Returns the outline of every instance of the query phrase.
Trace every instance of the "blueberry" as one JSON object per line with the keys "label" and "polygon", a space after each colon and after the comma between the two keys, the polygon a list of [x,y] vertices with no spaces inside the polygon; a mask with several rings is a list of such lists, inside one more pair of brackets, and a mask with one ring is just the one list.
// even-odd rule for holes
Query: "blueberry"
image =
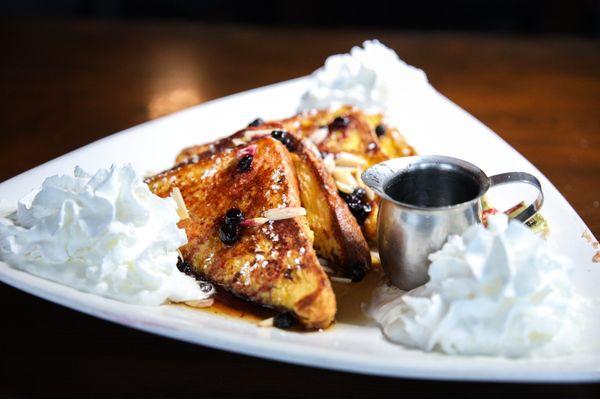
{"label": "blueberry", "polygon": [[286,146],[289,151],[293,151],[297,148],[297,144],[295,140],[288,132],[281,130],[273,130],[271,134],[271,136],[275,139],[279,141]]}
{"label": "blueberry", "polygon": [[238,162],[237,167],[237,171],[240,172],[246,172],[250,170],[252,165],[253,157],[252,155],[244,155]]}
{"label": "blueberry", "polygon": [[224,224],[229,225],[239,225],[244,219],[244,217],[243,212],[236,208],[231,208],[226,212],[224,220]]}
{"label": "blueberry", "polygon": [[276,139],[276,140],[281,141],[286,137],[287,137],[287,132],[282,130],[274,130],[271,132],[271,136]]}
{"label": "blueberry", "polygon": [[198,283],[200,289],[203,293],[208,294],[214,291],[214,286],[210,283],[204,281],[200,281],[199,284]]}
{"label": "blueberry", "polygon": [[350,123],[350,119],[346,117],[336,117],[332,122],[330,126],[331,131],[332,130],[338,130],[346,128],[349,124]]}
{"label": "blueberry", "polygon": [[365,200],[366,193],[364,189],[360,188],[356,188],[351,194],[342,194],[342,196],[349,207],[351,212],[355,217],[360,224],[362,224],[372,210],[372,206]]}
{"label": "blueberry", "polygon": [[219,236],[221,240],[224,244],[231,245],[235,243],[239,238],[240,228],[239,224],[229,224],[225,223],[220,226],[219,232]]}
{"label": "blueberry", "polygon": [[377,136],[381,136],[385,134],[386,133],[386,129],[385,125],[381,124],[380,124],[376,126],[375,131],[377,135]]}
{"label": "blueberry", "polygon": [[366,191],[362,188],[356,188],[351,194],[352,198],[358,200],[358,201],[363,200],[366,194]]}
{"label": "blueberry", "polygon": [[362,281],[365,275],[365,266],[364,266],[360,264],[354,264],[356,265],[352,265],[345,273],[345,277],[350,278],[353,282],[357,282]]}
{"label": "blueberry", "polygon": [[297,319],[295,315],[291,312],[282,312],[284,313],[280,313],[274,317],[273,325],[278,328],[283,329],[287,329],[293,326],[297,323]]}
{"label": "blueberry", "polygon": [[258,118],[254,120],[247,126],[250,127],[257,127],[262,125],[266,122],[263,119],[259,118]]}
{"label": "blueberry", "polygon": [[178,257],[176,267],[177,265],[178,270],[182,272],[183,273],[190,275],[192,274],[192,270],[190,264],[186,262],[180,257]]}
{"label": "blueberry", "polygon": [[348,204],[352,213],[360,224],[364,222],[370,213],[372,209],[371,205],[356,202],[352,202]]}

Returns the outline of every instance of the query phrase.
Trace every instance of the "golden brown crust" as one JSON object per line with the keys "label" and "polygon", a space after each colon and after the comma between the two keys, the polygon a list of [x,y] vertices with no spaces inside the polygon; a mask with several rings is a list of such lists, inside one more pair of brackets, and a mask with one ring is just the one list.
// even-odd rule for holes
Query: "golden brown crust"
{"label": "golden brown crust", "polygon": [[[281,121],[285,127],[304,137],[309,137],[319,128],[328,127],[328,133],[324,140],[318,143],[318,149],[324,153],[338,154],[344,152],[354,154],[366,160],[366,168],[390,158],[382,150],[381,143],[363,112],[357,108],[346,106],[333,111],[323,110],[306,112]],[[371,246],[375,247],[377,240],[377,217],[380,198],[376,198],[368,201],[372,210],[362,224],[362,230],[366,239]],[[337,129],[331,127],[332,123],[338,117],[346,118],[348,123],[346,127]]]}
{"label": "golden brown crust", "polygon": [[[333,153],[348,152],[364,158],[367,162],[367,167],[389,159],[382,151],[378,137],[370,126],[364,113],[358,109],[347,105],[333,111],[329,110],[324,110],[305,112],[290,118],[281,121],[285,127],[305,137],[310,137],[315,130],[322,127],[329,127],[329,133],[318,145],[319,150],[324,153]],[[332,128],[332,122],[338,117],[346,118],[348,122],[347,126],[343,128]]]}
{"label": "golden brown crust", "polygon": [[[315,235],[315,249],[319,256],[331,262],[333,268],[339,268],[344,275],[351,276],[362,276],[370,267],[371,262],[369,248],[360,227],[344,201],[339,195],[334,180],[326,170],[317,148],[309,141],[290,131],[295,140],[295,145],[290,153],[298,180],[302,205],[307,211],[308,222]],[[241,140],[247,131],[257,131],[283,129],[291,131],[279,122],[268,122],[260,126],[239,131],[231,136],[209,144],[195,146],[183,150],[176,159],[180,161],[194,157],[205,152],[213,152],[235,147],[235,140]]]}
{"label": "golden brown crust", "polygon": [[296,137],[298,141],[298,150],[294,152],[292,156],[299,180],[302,203],[307,208],[309,224],[315,235],[315,248],[319,255],[341,267],[345,275],[352,276],[362,275],[371,267],[371,259],[368,245],[356,220],[349,210],[347,205],[340,196],[331,174],[327,172],[315,146],[309,140]]}
{"label": "golden brown crust", "polygon": [[[345,106],[333,111],[329,110],[312,111],[303,113],[290,118],[268,123],[251,129],[255,130],[268,129],[283,129],[292,133],[297,137],[309,137],[319,128],[328,127],[328,132],[324,140],[317,144],[319,151],[325,153],[349,152],[365,159],[367,167],[394,157],[414,155],[415,151],[395,128],[387,126],[384,134],[378,136],[375,132],[375,127],[383,123],[383,116],[379,114],[366,114],[355,107]],[[315,161],[301,159],[299,163],[295,160],[296,169],[304,172],[298,173],[302,187],[304,180],[301,176],[308,176],[312,179],[332,182],[335,195],[331,194],[324,183],[319,183],[321,196],[315,197],[302,194],[311,191],[301,187],[301,193],[303,203],[320,202],[312,198],[327,198],[328,212],[315,213],[321,221],[309,216],[312,230],[318,231],[316,248],[320,256],[332,261],[347,265],[341,268],[346,271],[352,269],[351,259],[364,259],[365,251],[362,242],[366,241],[375,248],[377,239],[377,217],[380,199],[369,200],[372,210],[362,224],[362,235],[366,240],[357,237],[356,221],[339,195],[330,174],[324,170],[323,162],[319,159]],[[231,145],[231,138],[240,138],[245,134],[243,130],[226,139],[204,145],[192,147],[183,151],[177,159],[182,160],[199,153]],[[336,117],[347,117],[348,125],[342,129],[329,128]],[[331,235],[337,236],[336,231],[341,231],[341,238],[336,239],[339,250],[333,250]],[[304,206],[308,209],[319,209],[323,207],[318,203],[311,206]],[[327,224],[328,213],[334,222]],[[319,228],[319,223],[324,223],[328,228]],[[359,249],[354,253],[350,249],[354,247]]]}
{"label": "golden brown crust", "polygon": [[416,152],[413,147],[408,144],[397,128],[385,124],[383,115],[380,113],[375,114],[365,115],[368,124],[373,132],[380,124],[385,129],[383,134],[378,135],[381,150],[388,158],[395,158],[416,155]]}
{"label": "golden brown crust", "polygon": [[190,215],[189,219],[179,222],[188,235],[188,243],[180,249],[184,259],[191,263],[195,271],[237,295],[270,307],[294,312],[305,327],[312,328],[325,328],[333,321],[336,309],[335,298],[328,278],[319,264],[312,245],[312,236],[306,217],[296,217],[267,223],[261,226],[244,229],[238,241],[232,245],[226,245],[219,239],[219,230],[225,213],[232,208],[239,208],[247,219],[261,216],[265,210],[284,206],[297,207],[301,205],[297,182],[290,155],[281,143],[269,137],[254,141],[257,149],[250,171],[240,173],[236,170],[238,159],[236,149],[224,148],[197,155],[167,171],[148,179],[147,183],[153,192],[162,197],[168,196],[176,186],[180,189]]}

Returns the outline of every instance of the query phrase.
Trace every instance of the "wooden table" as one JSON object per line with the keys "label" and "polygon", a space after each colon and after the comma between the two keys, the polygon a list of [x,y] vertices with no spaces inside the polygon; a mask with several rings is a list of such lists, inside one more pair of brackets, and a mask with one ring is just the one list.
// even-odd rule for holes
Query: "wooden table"
{"label": "wooden table", "polygon": [[[112,133],[174,111],[229,94],[304,75],[319,67],[328,55],[346,51],[352,46],[375,36],[394,48],[406,61],[424,69],[436,88],[496,131],[551,179],[584,219],[595,235],[600,237],[600,42],[570,38],[523,38],[445,33],[367,32],[251,28],[180,23],[18,21],[0,25],[0,87],[3,99],[0,115],[0,181]],[[500,397],[522,393],[591,398],[597,386],[538,386],[449,383],[377,378],[301,367],[236,355],[161,338],[91,318],[1,285],[0,302],[3,306],[0,394],[2,398],[42,396],[71,397],[195,395],[222,398],[258,395],[262,398],[291,397],[375,397],[383,394],[428,396],[454,394],[483,398]]]}

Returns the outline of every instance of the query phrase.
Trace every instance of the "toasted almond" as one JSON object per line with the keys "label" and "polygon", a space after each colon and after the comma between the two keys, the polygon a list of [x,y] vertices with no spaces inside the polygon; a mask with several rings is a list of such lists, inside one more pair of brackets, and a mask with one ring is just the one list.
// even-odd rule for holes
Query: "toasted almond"
{"label": "toasted almond", "polygon": [[352,280],[348,278],[334,276],[330,276],[330,280],[334,282],[343,283],[347,283],[345,284],[352,283]]}
{"label": "toasted almond", "polygon": [[325,168],[328,173],[332,173],[336,166],[335,164],[335,160],[334,155],[330,153],[331,154],[327,154],[323,159],[323,162],[325,166]]}
{"label": "toasted almond", "polygon": [[372,264],[380,264],[381,262],[380,257],[378,251],[374,250],[373,250],[371,251],[370,252],[371,260]]}
{"label": "toasted almond", "polygon": [[362,177],[361,177],[363,169],[361,168],[363,167],[357,166],[359,167],[352,168],[354,175],[354,176],[356,179],[359,187],[363,188],[366,186],[362,180]]}
{"label": "toasted almond", "polygon": [[313,153],[316,157],[320,158],[321,156],[321,154],[318,148],[312,141],[305,139],[303,139],[302,142],[305,147],[306,148]]}
{"label": "toasted almond", "polygon": [[367,186],[364,187],[367,197],[370,201],[374,201],[376,199],[376,195],[375,193],[372,189]]}
{"label": "toasted almond", "polygon": [[247,142],[248,141],[258,138],[270,135],[272,131],[272,129],[259,129],[257,130],[246,130],[244,133],[244,138]]}
{"label": "toasted almond", "polygon": [[362,174],[363,170],[362,167],[356,167],[355,170],[355,177],[357,181],[359,187],[364,188],[362,189],[369,187],[363,182],[362,178]]}
{"label": "toasted almond", "polygon": [[328,136],[329,132],[329,128],[318,128],[308,137],[310,141],[317,145],[322,143]]}
{"label": "toasted almond", "polygon": [[184,220],[189,218],[189,213],[188,211],[180,190],[177,186],[172,191],[170,195],[175,201],[177,205],[177,213],[180,218],[180,220]]}
{"label": "toasted almond", "polygon": [[336,165],[341,166],[363,166],[367,165],[367,161],[361,157],[357,155],[346,152],[341,152],[336,155],[335,161]]}
{"label": "toasted almond", "polygon": [[355,188],[358,187],[358,183],[354,175],[354,168],[344,167],[335,167],[332,174],[336,181]]}
{"label": "toasted almond", "polygon": [[389,131],[393,141],[399,144],[405,142],[405,140],[401,134],[395,129],[390,129]]}
{"label": "toasted almond", "polygon": [[234,138],[230,141],[236,146],[240,146],[246,144],[246,141],[242,139],[238,138]]}
{"label": "toasted almond", "polygon": [[288,207],[284,208],[276,208],[270,209],[264,212],[264,217],[270,220],[281,220],[301,216],[305,216],[306,212],[305,208],[301,207]]}
{"label": "toasted almond", "polygon": [[339,191],[344,192],[342,193],[350,194],[354,191],[354,187],[351,186],[344,183],[343,183],[336,181],[336,185]]}
{"label": "toasted almond", "polygon": [[257,326],[262,327],[273,327],[274,323],[274,318],[272,317],[270,318],[264,319],[258,322],[257,321]]}
{"label": "toasted almond", "polygon": [[250,228],[259,226],[264,224],[268,222],[269,220],[268,218],[264,217],[258,217],[256,218],[246,219],[241,222],[240,224],[243,228],[244,227]]}
{"label": "toasted almond", "polygon": [[322,265],[322,268],[327,274],[331,274],[330,275],[335,273],[335,271],[331,268],[327,266]]}
{"label": "toasted almond", "polygon": [[203,308],[212,306],[214,303],[214,298],[207,298],[209,299],[199,300],[184,301],[185,304],[191,307],[198,308]]}
{"label": "toasted almond", "polygon": [[370,201],[374,201],[376,197],[374,191],[363,182],[362,177],[362,168],[357,166],[355,176],[359,187],[365,190],[366,195],[367,197]]}
{"label": "toasted almond", "polygon": [[245,156],[249,155],[253,156],[256,155],[256,154],[258,147],[256,144],[252,144],[242,148],[238,150],[237,154],[236,154],[238,158],[242,158]]}

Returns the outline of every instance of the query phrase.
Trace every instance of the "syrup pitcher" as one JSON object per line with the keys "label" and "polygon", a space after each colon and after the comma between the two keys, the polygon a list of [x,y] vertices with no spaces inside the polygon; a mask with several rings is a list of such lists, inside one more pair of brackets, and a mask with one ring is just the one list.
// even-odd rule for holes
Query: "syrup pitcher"
{"label": "syrup pitcher", "polygon": [[537,188],[539,193],[535,201],[522,210],[514,219],[523,222],[527,220],[539,211],[543,203],[543,194],[540,182],[536,177],[524,172],[509,172],[488,177],[483,171],[474,165],[462,160],[445,156],[413,156],[386,161],[373,166],[364,172],[362,176],[363,181],[382,198],[378,218],[378,248],[383,268],[393,284],[404,290],[409,290],[427,282],[429,264],[428,255],[440,249],[447,240],[449,235],[461,234],[471,225],[482,222],[482,206],[481,199],[490,187],[511,183],[527,183]]}

